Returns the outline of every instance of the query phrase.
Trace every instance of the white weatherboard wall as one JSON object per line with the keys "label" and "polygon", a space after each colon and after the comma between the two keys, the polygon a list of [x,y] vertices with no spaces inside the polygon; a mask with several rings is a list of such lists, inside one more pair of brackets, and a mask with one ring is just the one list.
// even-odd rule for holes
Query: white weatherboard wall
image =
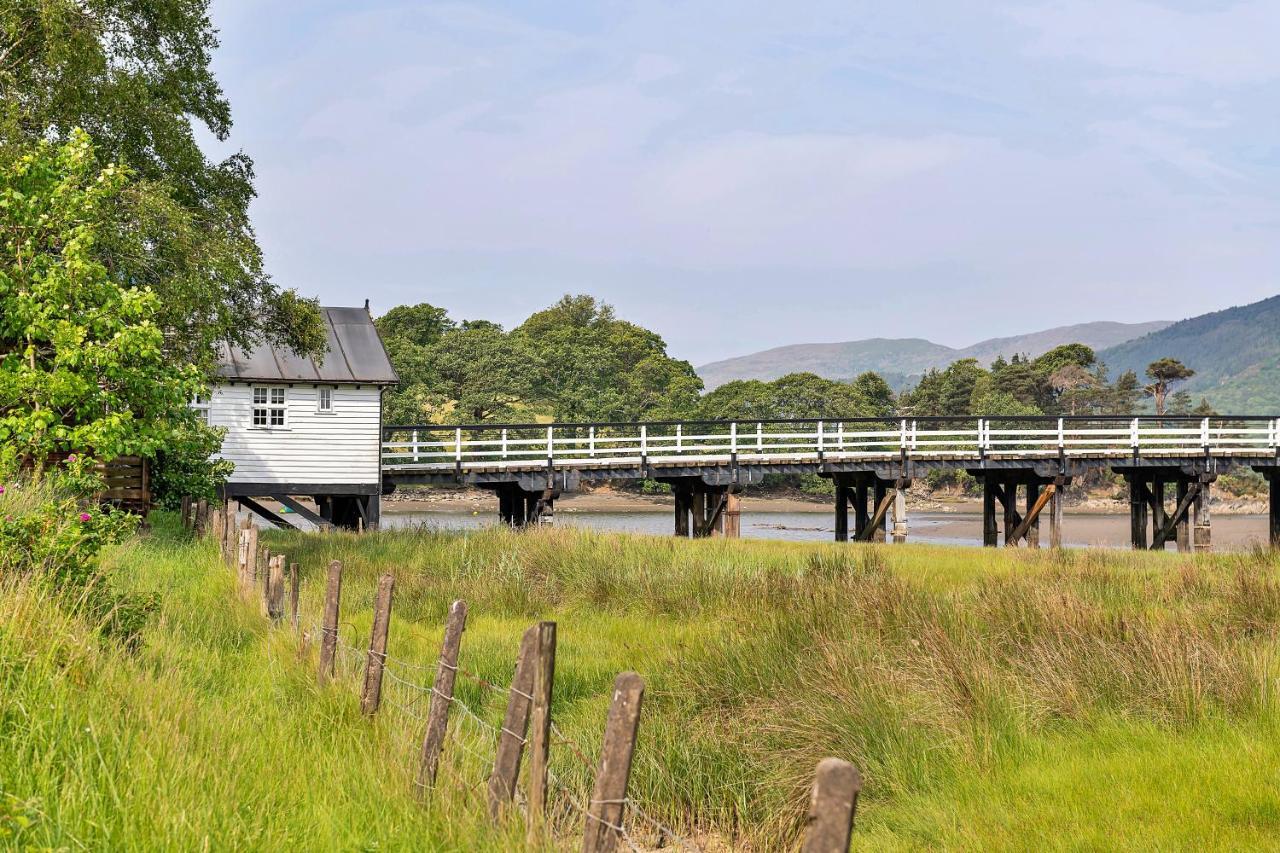
{"label": "white weatherboard wall", "polygon": [[333,388],[333,413],[318,412],[318,386],[308,385],[281,386],[262,383],[257,387],[285,387],[287,415],[285,427],[262,428],[252,426],[252,384],[219,385],[213,391],[209,407],[209,425],[228,428],[219,456],[236,464],[229,481],[233,483],[379,484],[380,412],[380,390],[374,386],[324,386]]}

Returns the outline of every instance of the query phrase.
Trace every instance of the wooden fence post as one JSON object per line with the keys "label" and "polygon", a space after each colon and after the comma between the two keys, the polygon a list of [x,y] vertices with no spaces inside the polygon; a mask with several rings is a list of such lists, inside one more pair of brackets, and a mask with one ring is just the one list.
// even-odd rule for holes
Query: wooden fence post
{"label": "wooden fence post", "polygon": [[416,789],[419,796],[424,795],[426,789],[434,785],[448,720],[449,708],[452,702],[461,639],[466,619],[466,606],[464,601],[458,600],[451,605],[446,622],[441,652],[431,693],[427,724],[421,751],[421,760],[416,782]]}
{"label": "wooden fence post", "polygon": [[319,683],[323,685],[333,678],[338,630],[342,573],[342,562],[334,559],[329,565],[323,619],[318,676]]}
{"label": "wooden fence post", "polygon": [[299,619],[300,600],[300,575],[298,569],[298,563],[290,563],[289,573],[290,581],[290,612],[292,625],[296,633],[300,627]]}
{"label": "wooden fence post", "polygon": [[380,706],[382,678],[385,667],[394,580],[393,575],[385,574],[380,577],[375,604],[370,644],[367,655],[361,703],[362,713],[370,717],[377,712]]}
{"label": "wooden fence post", "polygon": [[194,528],[197,537],[204,537],[208,531],[209,523],[209,507],[207,499],[202,498],[197,501],[194,518]]}
{"label": "wooden fence post", "polygon": [[611,853],[617,846],[624,817],[628,783],[634,750],[644,689],[643,679],[635,672],[623,672],[615,679],[612,700],[607,719],[599,766],[584,828],[583,853]]}
{"label": "wooden fence post", "polygon": [[508,704],[495,753],[494,765],[488,781],[488,806],[490,818],[496,822],[501,816],[502,810],[513,799],[527,736],[537,649],[538,626],[534,625],[525,631],[520,645],[514,674],[508,696]]}
{"label": "wooden fence post", "polygon": [[535,846],[541,834],[547,799],[547,775],[549,760],[551,714],[556,640],[556,622],[544,621],[539,623],[536,647],[537,663],[534,670],[529,742],[528,839],[530,847]]}
{"label": "wooden fence post", "polygon": [[226,538],[224,555],[228,565],[234,567],[237,557],[239,520],[237,511],[232,506],[231,502],[227,500],[226,509],[226,525],[225,532]]}
{"label": "wooden fence post", "polygon": [[185,529],[189,528],[191,504],[191,497],[187,495],[182,495],[180,503],[180,516],[181,526]]}
{"label": "wooden fence post", "polygon": [[220,508],[214,510],[212,514],[212,522],[211,535],[218,544],[219,556],[225,558],[225,530],[224,528],[226,520],[224,512]]}
{"label": "wooden fence post", "polygon": [[277,555],[270,563],[267,588],[268,592],[267,598],[268,614],[273,622],[279,623],[284,617],[284,577],[285,555]]}
{"label": "wooden fence post", "polygon": [[818,763],[814,779],[802,853],[848,853],[858,795],[861,787],[861,776],[854,764],[835,758],[827,758]]}

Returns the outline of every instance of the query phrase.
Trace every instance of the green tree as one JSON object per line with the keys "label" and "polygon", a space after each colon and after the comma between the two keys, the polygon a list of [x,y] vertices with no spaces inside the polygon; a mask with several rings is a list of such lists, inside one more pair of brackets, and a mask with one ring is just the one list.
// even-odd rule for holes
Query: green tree
{"label": "green tree", "polygon": [[557,421],[615,421],[681,417],[697,410],[702,382],[688,362],[671,358],[660,335],[616,317],[612,307],[586,295],[566,296],[554,305],[529,317],[512,335],[529,355],[534,397],[549,408]]}
{"label": "green tree", "polygon": [[1104,414],[1119,415],[1132,414],[1137,408],[1142,389],[1137,376],[1131,369],[1121,374],[1105,394]]}
{"label": "green tree", "polygon": [[41,143],[0,170],[0,366],[0,462],[41,470],[53,454],[72,452],[106,460],[130,453],[153,457],[182,431],[198,430],[187,401],[201,388],[201,376],[194,367],[173,362],[163,354],[163,332],[155,321],[160,302],[150,288],[124,284],[109,272],[94,251],[100,235],[114,226],[109,218],[127,182],[127,171],[114,165],[99,169],[87,134],[74,132],[66,144]]}
{"label": "green tree", "polygon": [[420,303],[410,306],[396,306],[374,321],[381,336],[387,340],[406,341],[419,346],[429,346],[439,341],[446,332],[456,328],[456,324],[449,318],[445,309],[426,303]]}
{"label": "green tree", "polygon": [[1194,376],[1195,371],[1174,358],[1166,357],[1153,362],[1146,368],[1146,375],[1152,381],[1143,388],[1143,392],[1153,398],[1157,415],[1166,415],[1166,400],[1172,385]]}
{"label": "green tree", "polygon": [[886,417],[893,415],[896,408],[895,396],[889,384],[878,373],[867,371],[856,377],[852,383],[853,390],[861,399],[868,412],[869,416]]}
{"label": "green tree", "polygon": [[153,319],[164,330],[163,347],[173,359],[212,370],[219,341],[250,347],[264,339],[313,354],[323,353],[326,337],[315,303],[274,285],[265,273],[248,212],[254,194],[252,161],[241,152],[217,163],[207,159],[196,139],[195,125],[201,125],[219,140],[226,140],[231,126],[230,107],[208,66],[217,41],[203,0],[8,0],[0,12],[0,162],[17,159],[38,140],[68,141],[77,127],[88,131],[103,159],[128,167],[135,179],[107,202],[118,209],[101,224],[94,243],[93,256],[115,279],[151,289],[158,298]]}

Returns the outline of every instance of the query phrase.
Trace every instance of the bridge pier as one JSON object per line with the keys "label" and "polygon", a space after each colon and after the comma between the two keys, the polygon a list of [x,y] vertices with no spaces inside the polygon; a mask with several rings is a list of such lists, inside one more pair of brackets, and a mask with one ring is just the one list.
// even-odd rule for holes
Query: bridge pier
{"label": "bridge pier", "polygon": [[499,514],[501,521],[515,529],[522,529],[532,525],[554,523],[554,501],[561,495],[558,489],[527,490],[515,482],[501,482],[492,486],[499,500]]}
{"label": "bridge pier", "polygon": [[1269,484],[1269,541],[1272,548],[1280,549],[1280,468],[1273,468],[1262,471]]}
{"label": "bridge pier", "polygon": [[[1041,543],[1040,531],[1041,519],[1047,506],[1050,530],[1049,535],[1051,547],[1060,547],[1063,499],[1062,491],[1071,479],[1066,476],[1044,476],[1029,470],[1000,470],[991,469],[970,472],[981,480],[983,491],[983,544],[986,548],[999,546],[1002,529],[1005,546],[1015,546],[1024,540],[1029,548],[1039,548]],[[1019,486],[1023,488],[1023,503],[1019,503]],[[997,514],[997,507],[1001,512],[1003,524]]]}
{"label": "bridge pier", "polygon": [[887,538],[889,511],[892,506],[894,510],[893,538],[895,542],[905,541],[907,530],[906,525],[905,492],[911,481],[905,478],[890,480],[880,478],[873,472],[843,472],[831,474],[835,487],[835,540],[841,542],[850,540],[850,509],[853,517],[853,540],[859,541],[885,542]]}
{"label": "bridge pier", "polygon": [[735,484],[709,485],[700,477],[663,478],[672,487],[674,498],[674,535],[683,538],[699,538],[714,537],[739,538],[741,529],[741,487]]}
{"label": "bridge pier", "polygon": [[[1132,547],[1137,550],[1164,550],[1168,541],[1176,542],[1178,552],[1208,552],[1211,548],[1211,526],[1209,506],[1212,482],[1217,478],[1213,472],[1188,472],[1185,468],[1142,468],[1123,472],[1129,488]],[[1172,506],[1167,503],[1167,487],[1171,483],[1175,488]]]}

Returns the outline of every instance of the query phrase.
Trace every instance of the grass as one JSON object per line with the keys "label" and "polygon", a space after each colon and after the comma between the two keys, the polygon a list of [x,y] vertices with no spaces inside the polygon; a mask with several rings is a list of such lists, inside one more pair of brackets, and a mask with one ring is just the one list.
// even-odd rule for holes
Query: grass
{"label": "grass", "polygon": [[[627,668],[641,672],[648,685],[631,792],[649,813],[703,842],[761,850],[795,845],[813,768],[826,754],[850,758],[864,770],[854,849],[1193,849],[1269,848],[1280,829],[1280,730],[1276,712],[1280,571],[1267,552],[1203,557],[1106,551],[1018,552],[937,547],[672,540],[571,531],[448,533],[424,530],[357,535],[269,533],[262,540],[302,566],[304,623],[319,616],[326,562],[344,560],[342,640],[355,647],[367,644],[375,585],[381,572],[397,577],[389,654],[402,662],[430,666],[450,601],[463,597],[471,609],[460,665],[495,683],[508,682],[520,633],[540,617],[559,622],[555,715],[558,725],[594,757],[614,674]],[[371,723],[358,715],[356,663],[347,660],[332,686],[314,684],[314,648],[302,655],[290,629],[269,629],[253,602],[242,601],[210,544],[185,542],[162,518],[154,536],[111,553],[109,566],[119,586],[158,595],[159,607],[135,653],[98,640],[90,626],[58,609],[38,588],[10,585],[0,590],[0,833],[15,845],[107,849],[513,849],[524,843],[519,820],[494,830],[483,813],[484,763],[460,747],[451,751],[439,791],[423,806],[409,792],[420,723],[398,709],[417,693],[390,682],[385,713]],[[492,723],[502,718],[502,697],[460,678],[460,696]],[[571,790],[585,791],[591,778],[568,749],[556,746],[551,766]],[[454,716],[461,746],[491,757],[493,743],[484,729]],[[578,827],[566,814],[556,846],[572,848]]]}

